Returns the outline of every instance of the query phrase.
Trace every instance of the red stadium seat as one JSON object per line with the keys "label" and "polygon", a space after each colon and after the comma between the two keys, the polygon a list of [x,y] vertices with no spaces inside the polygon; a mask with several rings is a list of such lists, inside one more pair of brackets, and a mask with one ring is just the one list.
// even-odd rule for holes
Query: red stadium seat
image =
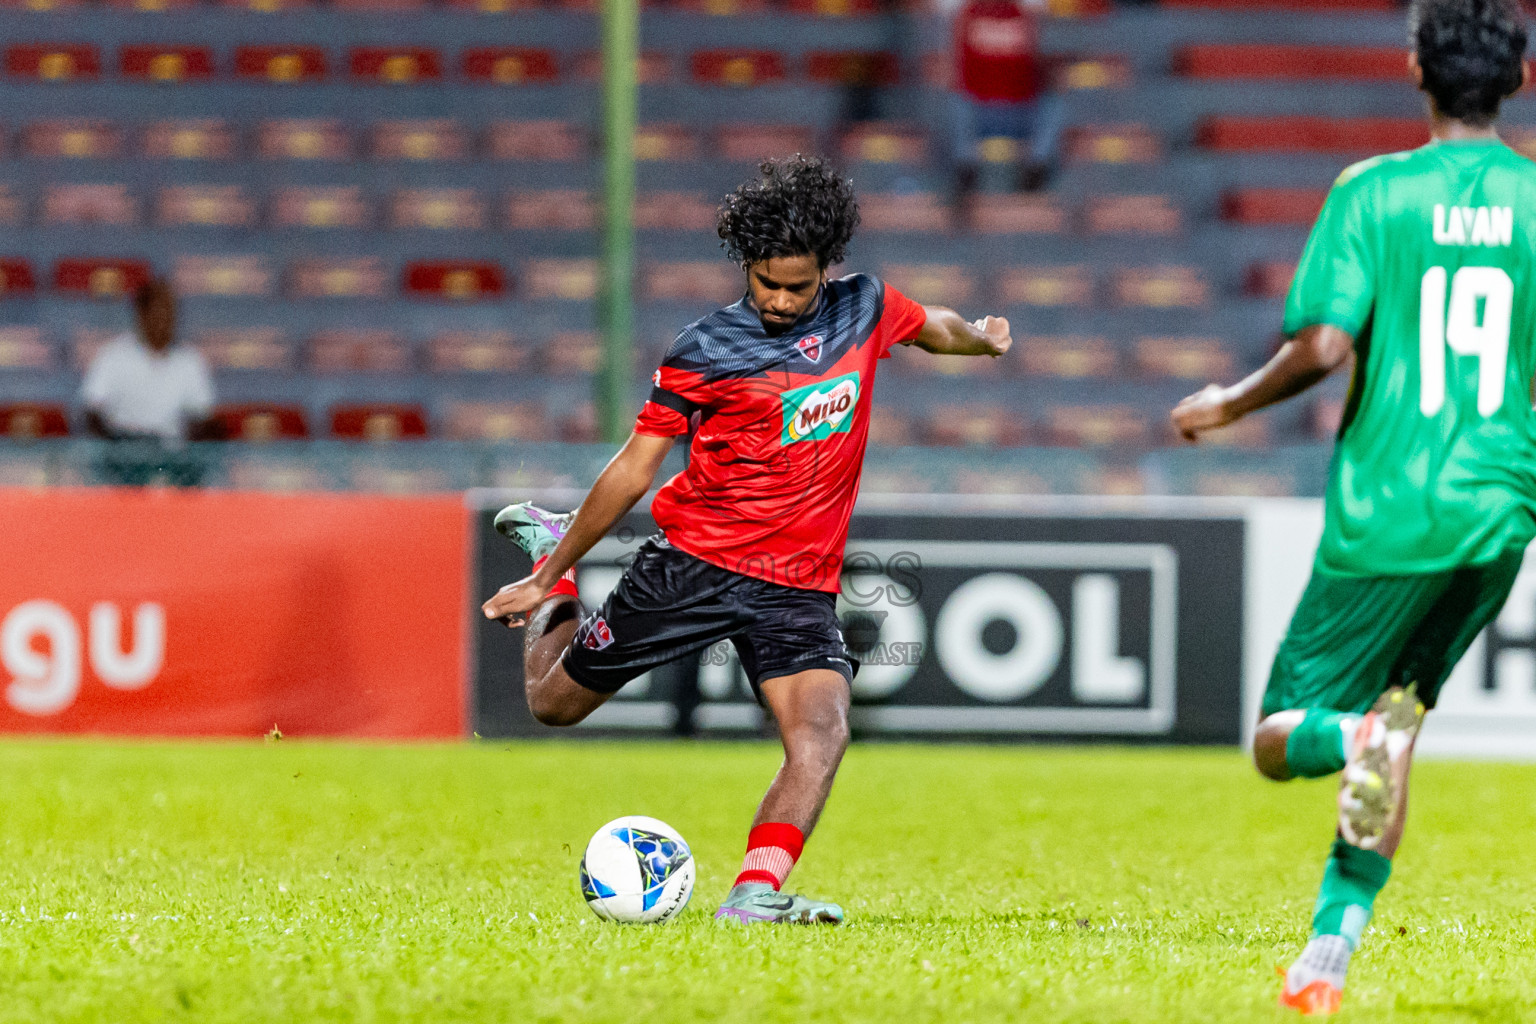
{"label": "red stadium seat", "polygon": [[221,406],[215,409],[214,417],[221,424],[225,436],[232,441],[261,442],[308,438],[308,428],[303,410],[296,406],[261,403]]}
{"label": "red stadium seat", "polygon": [[10,185],[0,184],[0,226],[19,226],[24,218],[24,205],[21,199]]}
{"label": "red stadium seat", "polygon": [[348,131],[341,121],[330,119],[295,119],[263,122],[258,126],[256,136],[256,152],[263,159],[342,161],[350,158],[352,147]]}
{"label": "red stadium seat", "polygon": [[558,417],[556,426],[558,439],[563,442],[573,444],[592,444],[601,440],[595,405],[591,402],[582,402],[572,407],[565,407]]}
{"label": "red stadium seat", "polygon": [[1089,234],[1118,234],[1173,235],[1182,233],[1184,226],[1182,212],[1167,195],[1131,195],[1127,196],[1101,196],[1090,200],[1085,212],[1085,225]]}
{"label": "red stadium seat", "polygon": [[894,369],[908,375],[931,377],[964,377],[971,378],[1000,377],[1013,370],[1016,356],[1006,356],[996,359],[979,359],[974,357],[955,355],[938,355],[899,349],[896,352]]}
{"label": "red stadium seat", "polygon": [[1094,278],[1089,267],[1082,265],[1062,265],[1011,268],[1000,273],[997,284],[997,300],[1005,306],[1013,305],[1055,307],[1087,307],[1094,303]]}
{"label": "red stadium seat", "polygon": [[260,297],[274,294],[277,286],[277,272],[266,257],[249,255],[211,256],[177,256],[172,276],[178,294],[190,297]]}
{"label": "red stadium seat", "polygon": [[1045,416],[1046,437],[1052,444],[1070,447],[1093,448],[1128,448],[1147,444],[1152,436],[1152,429],[1145,412],[1139,408],[1122,405],[1060,405],[1049,408]]}
{"label": "red stadium seat", "polygon": [[478,47],[465,50],[461,58],[463,75],[468,81],[504,85],[518,85],[528,83],[546,83],[558,80],[558,65],[554,50],[520,47]]}
{"label": "red stadium seat", "polygon": [[413,368],[414,360],[410,345],[392,330],[336,329],[319,333],[309,341],[306,363],[309,369],[318,373],[409,373]]}
{"label": "red stadium seat", "polygon": [[1102,336],[1027,336],[1018,339],[1015,344],[1019,351],[1019,364],[1025,376],[1061,379],[1112,378],[1120,372],[1120,356],[1114,345]]}
{"label": "red stadium seat", "polygon": [[371,257],[312,259],[298,261],[288,270],[289,292],[296,298],[312,298],[378,299],[386,297],[390,292],[389,276],[381,260]]}
{"label": "red stadium seat", "polygon": [[790,13],[804,16],[834,18],[864,16],[878,13],[883,9],[880,0],[787,0],[786,7]]}
{"label": "red stadium seat", "polygon": [[453,230],[465,231],[483,229],[487,221],[485,201],[475,189],[430,189],[404,189],[395,193],[390,202],[390,222],[393,227],[401,229]]}
{"label": "red stadium seat", "polygon": [[897,447],[913,444],[916,434],[913,418],[906,410],[877,402],[872,406],[869,431],[870,444]]}
{"label": "red stadium seat", "polygon": [[1423,145],[1429,138],[1426,122],[1417,118],[1331,118],[1312,116],[1266,117],[1217,116],[1205,120],[1197,131],[1197,142],[1207,149],[1232,152],[1311,152],[1337,154],[1372,153],[1413,149]]}
{"label": "red stadium seat", "polygon": [[834,51],[818,50],[806,55],[806,73],[811,81],[828,85],[878,87],[891,87],[900,82],[900,60],[896,54],[882,51]]}
{"label": "red stadium seat", "polygon": [[1530,159],[1536,159],[1536,130],[1511,126],[1505,127],[1501,125],[1500,134],[1511,148]]}
{"label": "red stadium seat", "polygon": [[84,225],[131,226],[138,221],[138,203],[124,184],[56,184],[48,187],[44,194],[42,206],[42,223],[49,225]]}
{"label": "red stadium seat", "polygon": [[585,159],[588,154],[589,144],[587,132],[573,123],[553,120],[535,121],[500,121],[492,124],[489,131],[489,154],[492,159],[506,161],[555,161],[570,162]]}
{"label": "red stadium seat", "polygon": [[691,127],[681,124],[671,123],[642,125],[637,129],[634,139],[634,152],[637,160],[647,162],[683,162],[697,160],[702,155],[699,137]]}
{"label": "red stadium seat", "polygon": [[[772,9],[771,0],[671,0],[676,9],[698,15],[721,17],[737,17],[764,13]],[[660,6],[662,0],[642,0],[642,6],[649,7]],[[585,2],[595,4],[595,0],[563,0],[567,6]]]}
{"label": "red stadium seat", "polygon": [[166,12],[200,6],[202,0],[105,0],[107,6],[119,9],[142,12]]}
{"label": "red stadium seat", "polygon": [[101,68],[100,51],[94,45],[78,44],[33,44],[8,46],[4,52],[4,63],[6,74],[12,77],[58,82],[99,78]]}
{"label": "red stadium seat", "polygon": [[379,442],[425,438],[428,434],[426,413],[420,406],[408,404],[367,403],[334,406],[330,413],[330,435],[341,439]]}
{"label": "red stadium seat", "polygon": [[1257,225],[1273,225],[1310,227],[1320,212],[1327,195],[1327,189],[1283,188],[1242,188],[1227,193],[1222,197],[1221,208],[1223,218],[1234,223]]}
{"label": "red stadium seat", "polygon": [[543,405],[531,402],[502,403],[461,401],[449,404],[445,410],[444,435],[449,439],[467,441],[541,441],[550,439],[552,434]]}
{"label": "red stadium seat", "polygon": [[1057,197],[1046,195],[1020,195],[980,194],[973,197],[969,212],[969,230],[982,234],[1066,234],[1070,227],[1070,216],[1067,209]]}
{"label": "red stadium seat", "polygon": [[64,437],[70,435],[68,420],[64,408],[58,405],[31,403],[0,404],[0,436],[11,441],[29,441],[41,438]]}
{"label": "red stadium seat", "polygon": [[1185,77],[1201,79],[1334,80],[1369,80],[1406,81],[1408,72],[1403,48],[1394,47],[1360,47],[1316,45],[1246,44],[1212,44],[1187,45],[1175,54],[1174,65],[1177,72]]}
{"label": "red stadium seat", "polygon": [[1244,285],[1244,292],[1253,297],[1269,299],[1285,299],[1289,293],[1297,267],[1295,261],[1283,260],[1260,261],[1249,266],[1245,274]]}
{"label": "red stadium seat", "polygon": [[1025,443],[1028,434],[1019,412],[1004,407],[987,405],[955,404],[933,407],[926,416],[925,431],[927,444],[948,446],[1016,447]]}
{"label": "red stadium seat", "polygon": [[659,262],[650,264],[642,268],[642,293],[648,300],[657,302],[728,303],[738,298],[743,289],[743,281],[739,271],[722,260],[704,261]]}
{"label": "red stadium seat", "polygon": [[1113,9],[1112,0],[1048,0],[1047,8],[1053,18],[1091,18],[1103,16]]}
{"label": "red stadium seat", "polygon": [[1335,439],[1342,425],[1345,402],[1344,398],[1333,396],[1320,396],[1310,406],[1307,413],[1306,426],[1309,436],[1316,440],[1331,441]]}
{"label": "red stadium seat", "polygon": [[255,201],[243,186],[235,185],[168,186],[160,191],[156,205],[156,222],[164,226],[253,227],[257,219]]}
{"label": "red stadium seat", "polygon": [[501,267],[495,263],[483,261],[424,261],[407,264],[403,276],[403,290],[406,295],[417,298],[434,298],[455,301],[474,301],[498,298],[510,291],[511,283]]}
{"label": "red stadium seat", "polygon": [[556,334],[546,342],[542,349],[542,366],[545,373],[557,376],[589,376],[597,372],[601,363],[601,341],[595,333],[584,331],[569,331]]}
{"label": "red stadium seat", "polygon": [[513,373],[526,369],[529,362],[530,348],[520,344],[509,331],[456,331],[437,335],[428,341],[426,347],[426,368],[433,373]]}
{"label": "red stadium seat", "polygon": [[250,80],[260,80],[283,84],[312,82],[324,80],[327,73],[325,53],[321,48],[313,46],[296,46],[253,45],[238,47],[235,51],[235,72],[237,77]]}
{"label": "red stadium seat", "polygon": [[340,9],[362,13],[395,14],[419,12],[426,7],[427,0],[332,0],[333,5]]}
{"label": "red stadium seat", "polygon": [[443,119],[388,121],[376,124],[373,137],[372,156],[379,160],[437,161],[458,161],[467,159],[471,155],[472,145],[468,130],[460,121]]}
{"label": "red stadium seat", "polygon": [[76,328],[72,333],[69,347],[71,368],[81,373],[87,372],[102,348],[120,334],[121,330],[97,328]]}
{"label": "red stadium seat", "polygon": [[1221,10],[1244,13],[1259,10],[1386,12],[1395,11],[1398,5],[1394,0],[1161,0],[1162,7]]}
{"label": "red stadium seat", "polygon": [[370,225],[372,218],[371,210],[360,186],[326,186],[322,187],[294,187],[281,189],[275,194],[272,211],[273,226],[325,229],[332,228],[362,228]]}
{"label": "red stadium seat", "polygon": [[305,9],[314,5],[314,0],[216,0],[220,5],[229,8],[246,10],[258,13],[269,14]]}
{"label": "red stadium seat", "polygon": [[279,327],[243,327],[205,331],[194,342],[212,369],[223,372],[236,371],[287,372],[293,368],[293,348]]}
{"label": "red stadium seat", "polygon": [[1134,358],[1137,371],[1143,376],[1154,378],[1170,378],[1202,383],[1230,380],[1237,372],[1236,360],[1231,350],[1219,338],[1201,337],[1143,337],[1136,340],[1134,347]]}
{"label": "red stadium seat", "polygon": [[53,285],[56,290],[69,296],[109,299],[121,299],[149,281],[152,274],[149,265],[144,261],[124,259],[65,258],[54,263]]}
{"label": "red stadium seat", "polygon": [[862,229],[873,232],[922,233],[944,233],[951,229],[951,208],[946,199],[929,192],[905,193],[867,193],[860,197],[859,203]]}
{"label": "red stadium seat", "polygon": [[124,78],[172,83],[213,79],[215,72],[213,52],[207,47],[185,46],[134,45],[123,47],[120,53],[120,72]]}
{"label": "red stadium seat", "polygon": [[85,4],[86,0],[0,0],[0,9],[9,9],[24,10],[41,13],[46,12],[72,12]]}
{"label": "red stadium seat", "polygon": [[538,9],[544,6],[541,0],[446,0],[446,6],[461,11],[482,14],[501,14]]}
{"label": "red stadium seat", "polygon": [[[1247,416],[1221,429],[1202,434],[1201,444],[1216,448],[1237,449],[1262,449],[1271,446],[1274,441],[1274,416]],[[1181,440],[1169,423],[1166,429],[1166,442],[1172,444]]]}
{"label": "red stadium seat", "polygon": [[573,259],[546,258],[529,260],[523,264],[523,290],[527,298],[536,299],[588,302],[595,298],[598,290],[599,268],[596,260],[583,258]]}
{"label": "red stadium seat", "polygon": [[0,257],[0,299],[13,295],[30,294],[36,290],[36,280],[31,264],[23,258],[7,257]]}
{"label": "red stadium seat", "polygon": [[1144,164],[1160,162],[1164,155],[1161,141],[1148,125],[1136,122],[1107,124],[1088,124],[1073,126],[1065,134],[1065,156],[1071,163]]}
{"label": "red stadium seat", "polygon": [[941,304],[953,307],[964,307],[974,297],[974,274],[971,268],[953,264],[926,263],[922,264],[887,264],[882,269],[881,276],[909,298],[921,304]]}
{"label": "red stadium seat", "polygon": [[208,160],[227,160],[233,158],[237,148],[235,131],[224,121],[207,119],[154,122],[147,127],[143,135],[141,149],[144,156],[155,159]]}
{"label": "red stadium seat", "polygon": [[925,162],[927,155],[927,141],[922,129],[916,126],[889,122],[868,122],[851,127],[842,137],[842,156],[850,163],[901,164],[920,164]]}
{"label": "red stadium seat", "polygon": [[123,148],[121,130],[115,125],[107,122],[76,119],[61,119],[35,122],[25,127],[21,135],[21,151],[27,156],[36,158],[113,159],[120,156]]}
{"label": "red stadium seat", "polygon": [[[646,50],[639,54],[637,69],[637,80],[640,85],[651,85],[671,82],[674,76],[673,56],[664,52]],[[597,51],[588,51],[577,58],[574,74],[577,78],[587,81],[600,81],[602,76],[602,53]]]}
{"label": "red stadium seat", "polygon": [[810,128],[798,125],[769,125],[736,124],[723,126],[716,130],[713,153],[721,160],[755,163],[765,159],[788,156],[797,153],[812,153],[816,149],[814,132]]}
{"label": "red stadium seat", "polygon": [[1184,266],[1155,266],[1122,269],[1113,274],[1110,283],[1110,293],[1115,303],[1121,306],[1155,308],[1195,308],[1207,306],[1210,300],[1210,288],[1199,268]]}
{"label": "red stadium seat", "polygon": [[24,326],[0,326],[0,369],[11,370],[48,370],[53,368],[55,360],[55,351],[44,341],[42,332],[38,327]]}
{"label": "red stadium seat", "polygon": [[581,190],[548,190],[531,192],[515,192],[508,196],[506,202],[506,226],[515,230],[558,231],[590,231],[597,225],[597,211],[595,202],[589,193]]}
{"label": "red stadium seat", "polygon": [[1099,55],[1068,57],[1061,59],[1054,72],[1053,79],[1057,89],[1064,91],[1089,91],[1107,89],[1124,89],[1132,84],[1133,74],[1130,62],[1126,57],[1117,55]]}
{"label": "red stadium seat", "polygon": [[700,192],[644,192],[637,197],[634,209],[634,225],[641,230],[664,231],[714,231],[716,224],[717,206]]}
{"label": "red stadium seat", "polygon": [[365,47],[353,47],[348,54],[349,71],[354,80],[382,84],[404,85],[422,81],[437,81],[443,77],[442,58],[436,50],[425,48]]}

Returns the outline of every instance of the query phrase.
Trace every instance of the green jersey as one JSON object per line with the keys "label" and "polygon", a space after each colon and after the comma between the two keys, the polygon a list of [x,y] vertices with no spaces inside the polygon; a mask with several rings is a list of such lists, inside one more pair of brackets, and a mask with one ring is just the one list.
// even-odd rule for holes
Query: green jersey
{"label": "green jersey", "polygon": [[1287,302],[1284,329],[1288,337],[1311,325],[1332,324],[1355,337],[1355,373],[1331,469],[1317,569],[1338,575],[1367,576],[1425,573],[1487,563],[1536,536],[1536,414],[1532,408],[1533,373],[1536,369],[1536,165],[1497,141],[1435,142],[1414,151],[1375,158],[1348,168],[1336,182],[1309,240]]}

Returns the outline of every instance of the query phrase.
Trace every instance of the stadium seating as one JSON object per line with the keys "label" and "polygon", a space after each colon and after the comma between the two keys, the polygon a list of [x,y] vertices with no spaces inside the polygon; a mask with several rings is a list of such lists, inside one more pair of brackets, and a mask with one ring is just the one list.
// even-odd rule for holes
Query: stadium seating
{"label": "stadium seating", "polygon": [[29,441],[41,438],[62,437],[69,435],[68,421],[64,409],[59,406],[23,403],[0,405],[0,437],[13,441]]}
{"label": "stadium seating", "polygon": [[242,405],[221,407],[215,410],[215,418],[220,422],[224,435],[232,440],[263,442],[285,439],[302,439],[309,435],[304,411],[299,407],[264,403],[253,403]]}
{"label": "stadium seating", "polygon": [[[1166,405],[1201,384],[1246,373],[1272,351],[1300,247],[1333,179],[1351,160],[1423,142],[1421,107],[1402,66],[1400,11],[1386,0],[1163,0],[1157,6],[1054,0],[1042,39],[1067,110],[1061,167],[1046,192],[1012,192],[1013,145],[989,143],[978,194],[956,204],[947,163],[947,30],[929,5],[887,5],[874,0],[668,0],[646,4],[636,199],[637,401],[645,367],[684,323],[741,293],[741,272],[720,257],[714,227],[719,197],[764,157],[822,150],[840,158],[861,194],[863,226],[844,269],[880,273],[913,298],[1012,318],[1016,350],[995,362],[895,354],[892,384],[876,391],[875,445],[941,445],[949,454],[918,469],[872,458],[869,484],[1058,494],[1069,490],[1291,493],[1316,486],[1310,461],[1342,414],[1337,394],[1237,431],[1212,467],[1167,448]],[[151,273],[170,275],[183,297],[184,331],[214,367],[232,436],[256,440],[330,435],[337,406],[396,409],[371,436],[413,438],[412,451],[438,451],[417,432],[491,448],[477,482],[589,478],[515,452],[594,435],[589,378],[599,363],[596,259],[601,193],[595,89],[601,70],[591,0],[15,0],[4,8],[3,81],[15,100],[0,126],[0,402],[67,408],[92,353],[130,322],[124,298]],[[454,486],[460,463],[357,445],[316,469],[281,444],[229,467],[227,480],[258,486]],[[1509,142],[1536,156],[1530,97],[1509,102]],[[1006,447],[1007,460],[987,461],[986,446]]]}
{"label": "stadium seating", "polygon": [[333,408],[330,415],[330,434],[338,439],[371,441],[378,442],[423,438],[428,435],[425,409],[411,405],[369,403],[342,405]]}

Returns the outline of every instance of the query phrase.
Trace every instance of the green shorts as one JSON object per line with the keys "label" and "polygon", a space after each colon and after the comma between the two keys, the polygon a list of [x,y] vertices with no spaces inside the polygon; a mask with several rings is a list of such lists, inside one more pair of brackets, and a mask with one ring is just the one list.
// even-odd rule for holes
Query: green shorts
{"label": "green shorts", "polygon": [[1512,549],[1492,562],[1439,573],[1397,576],[1343,577],[1314,571],[1274,662],[1262,704],[1264,717],[1282,710],[1321,708],[1365,713],[1390,686],[1417,683],[1420,699],[1430,708],[1451,671],[1481,631],[1495,619],[1508,598],[1523,561],[1524,550]]}

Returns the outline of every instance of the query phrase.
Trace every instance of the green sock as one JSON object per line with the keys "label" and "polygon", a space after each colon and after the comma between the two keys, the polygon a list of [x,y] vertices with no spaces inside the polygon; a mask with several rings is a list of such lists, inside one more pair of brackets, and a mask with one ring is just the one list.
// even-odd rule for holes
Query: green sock
{"label": "green sock", "polygon": [[1364,929],[1371,919],[1375,898],[1386,883],[1391,873],[1391,861],[1380,854],[1349,845],[1341,838],[1335,840],[1326,865],[1313,919],[1313,935],[1339,935],[1344,937],[1352,951],[1357,948]]}
{"label": "green sock", "polygon": [[1358,722],[1359,715],[1322,709],[1309,709],[1288,737],[1286,747],[1286,761],[1293,777],[1318,778],[1341,771],[1345,767],[1346,755],[1343,725]]}

